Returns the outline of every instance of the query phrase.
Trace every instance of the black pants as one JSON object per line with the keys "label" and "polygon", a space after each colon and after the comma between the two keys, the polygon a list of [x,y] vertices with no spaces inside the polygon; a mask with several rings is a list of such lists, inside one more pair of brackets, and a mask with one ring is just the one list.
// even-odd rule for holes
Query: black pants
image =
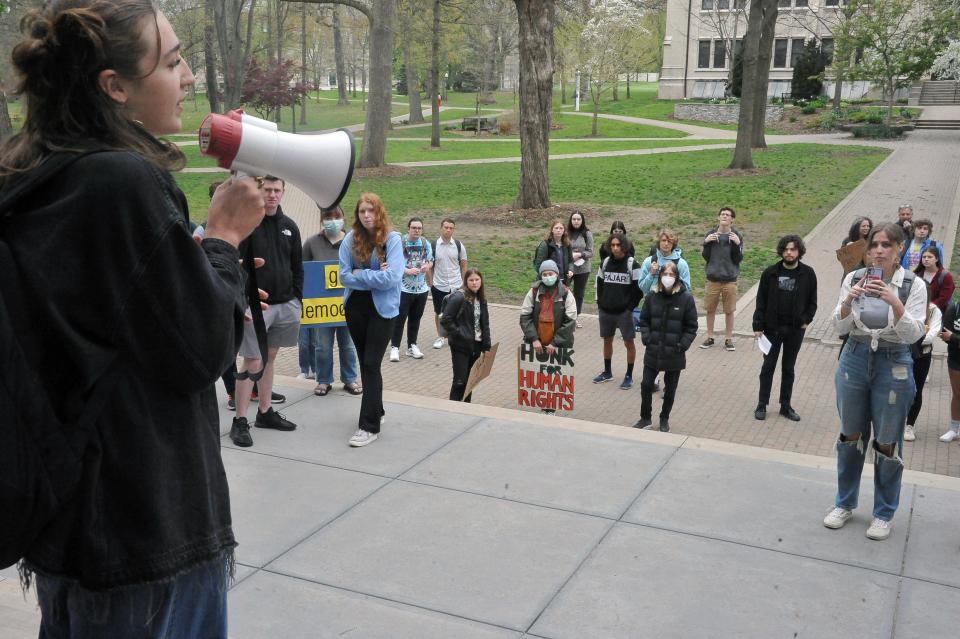
{"label": "black pants", "polygon": [[229,368],[225,371],[221,377],[228,395],[235,396],[236,379],[238,372],[235,360]]}
{"label": "black pants", "polygon": [[773,377],[782,346],[783,355],[781,367],[780,402],[781,407],[791,407],[792,392],[795,376],[795,365],[805,332],[802,328],[781,328],[774,331],[764,332],[765,336],[771,341],[771,347],[769,353],[765,355],[759,377],[760,385],[758,404],[767,405],[770,399]]}
{"label": "black pants", "polygon": [[909,410],[906,423],[911,426],[915,425],[918,416],[922,407],[922,393],[929,371],[932,361],[932,352],[917,358],[913,358],[913,371],[916,388],[916,393],[912,404]]}
{"label": "black pants", "polygon": [[449,396],[449,400],[471,402],[471,395],[463,396],[465,391],[471,368],[481,355],[481,342],[473,341],[472,347],[468,347],[460,341],[455,342],[451,341],[450,347],[453,371],[453,379]]}
{"label": "black pants", "polygon": [[[641,418],[652,418],[652,399],[654,384],[659,371],[654,368],[644,365],[641,386]],[[660,413],[660,418],[669,418],[672,408],[681,370],[664,371],[664,380],[663,401]]]}
{"label": "black pants", "polygon": [[428,292],[418,294],[401,292],[399,314],[395,321],[391,343],[393,347],[400,348],[404,325],[405,321],[407,325],[407,346],[417,344],[418,335],[420,324],[427,302]]}
{"label": "black pants", "polygon": [[576,274],[573,276],[572,285],[578,316],[582,311],[582,307],[586,288],[586,284],[591,274],[589,273]]}
{"label": "black pants", "polygon": [[369,291],[352,291],[345,308],[346,322],[357,352],[363,390],[359,420],[359,428],[372,433],[380,433],[380,420],[384,413],[382,396],[383,388],[381,369],[382,362],[392,331],[395,318],[385,319],[378,314]]}

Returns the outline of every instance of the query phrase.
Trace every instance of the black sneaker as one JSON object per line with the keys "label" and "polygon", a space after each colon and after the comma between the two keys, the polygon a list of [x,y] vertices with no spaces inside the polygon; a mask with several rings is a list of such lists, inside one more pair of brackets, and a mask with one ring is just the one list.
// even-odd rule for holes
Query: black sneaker
{"label": "black sneaker", "polygon": [[788,406],[781,406],[780,411],[780,415],[781,415],[792,421],[798,422],[801,421],[801,417],[792,407]]}
{"label": "black sneaker", "polygon": [[250,427],[248,421],[245,417],[237,417],[232,420],[232,424],[230,432],[230,439],[236,446],[243,447],[249,447],[253,445],[253,441],[250,432]]}
{"label": "black sneaker", "polygon": [[754,415],[755,419],[761,421],[766,419],[766,404],[758,404],[755,410]]}
{"label": "black sneaker", "polygon": [[659,430],[662,432],[669,432],[670,430],[668,418],[662,416],[659,421]]}
{"label": "black sneaker", "polygon": [[235,400],[234,395],[228,393],[227,398],[227,408],[232,411],[236,411]]}
{"label": "black sneaker", "polygon": [[276,392],[271,392],[271,404],[280,404],[285,403],[286,397],[283,395]]}
{"label": "black sneaker", "polygon": [[645,418],[641,417],[633,426],[634,428],[643,429],[649,429],[652,424],[652,418]]}
{"label": "black sneaker", "polygon": [[267,428],[285,431],[292,431],[296,429],[297,425],[284,418],[283,415],[270,408],[264,413],[258,411],[255,423],[254,425],[259,428]]}

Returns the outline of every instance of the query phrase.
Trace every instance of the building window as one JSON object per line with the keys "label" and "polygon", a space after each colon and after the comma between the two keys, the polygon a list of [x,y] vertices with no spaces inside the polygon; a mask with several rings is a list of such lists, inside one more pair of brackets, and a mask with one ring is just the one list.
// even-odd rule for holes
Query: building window
{"label": "building window", "polygon": [[742,53],[743,49],[743,39],[737,39],[734,44],[734,61],[739,58]]}
{"label": "building window", "polygon": [[710,68],[711,40],[699,40],[698,64],[698,68],[705,69]]}
{"label": "building window", "polygon": [[729,0],[716,0],[716,5],[718,10],[729,10]]}
{"label": "building window", "polygon": [[746,5],[746,0],[734,0],[734,5],[735,9],[740,10],[745,9]]}
{"label": "building window", "polygon": [[716,40],[714,43],[713,67],[722,69],[726,67],[726,42],[723,40]]}
{"label": "building window", "polygon": [[786,68],[788,46],[789,40],[784,38],[775,40],[773,66],[775,68]]}
{"label": "building window", "polygon": [[714,0],[701,0],[701,10],[708,11],[713,10],[714,6]]}
{"label": "building window", "polygon": [[805,41],[803,38],[792,39],[790,62],[790,67],[792,68],[796,66],[797,59],[802,55],[804,49]]}
{"label": "building window", "polygon": [[825,0],[825,6],[828,7],[839,7],[840,5],[840,0]]}
{"label": "building window", "polygon": [[781,8],[790,8],[791,6],[791,0],[778,0],[778,7]]}
{"label": "building window", "polygon": [[826,59],[827,66],[828,65],[832,64],[833,60],[834,50],[834,38],[823,38],[821,42],[821,50]]}
{"label": "building window", "polygon": [[795,0],[794,6],[798,8],[804,8],[808,7],[808,0]]}
{"label": "building window", "polygon": [[855,52],[854,60],[854,64],[860,64],[863,60],[864,55],[864,51],[863,47],[858,47]]}

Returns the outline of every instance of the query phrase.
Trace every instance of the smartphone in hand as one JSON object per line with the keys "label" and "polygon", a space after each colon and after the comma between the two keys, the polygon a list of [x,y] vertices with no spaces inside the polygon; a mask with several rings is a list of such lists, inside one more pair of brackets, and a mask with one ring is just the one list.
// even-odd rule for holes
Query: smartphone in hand
{"label": "smartphone in hand", "polygon": [[[871,266],[867,268],[867,273],[866,277],[868,282],[875,280],[882,281],[883,275],[883,271],[882,267]],[[878,296],[875,294],[867,294],[874,298]]]}

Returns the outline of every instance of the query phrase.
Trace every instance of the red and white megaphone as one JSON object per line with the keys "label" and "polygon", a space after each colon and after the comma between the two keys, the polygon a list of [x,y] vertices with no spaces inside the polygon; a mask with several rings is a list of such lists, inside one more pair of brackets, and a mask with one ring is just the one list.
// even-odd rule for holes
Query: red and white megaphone
{"label": "red and white megaphone", "polygon": [[336,206],[346,193],[351,181],[355,157],[355,149],[352,136],[346,129],[319,135],[299,135],[279,131],[275,123],[248,115],[238,109],[225,114],[210,114],[204,119],[199,131],[199,144],[202,154],[216,158],[220,167],[251,175],[274,175],[294,184],[324,209]]}

